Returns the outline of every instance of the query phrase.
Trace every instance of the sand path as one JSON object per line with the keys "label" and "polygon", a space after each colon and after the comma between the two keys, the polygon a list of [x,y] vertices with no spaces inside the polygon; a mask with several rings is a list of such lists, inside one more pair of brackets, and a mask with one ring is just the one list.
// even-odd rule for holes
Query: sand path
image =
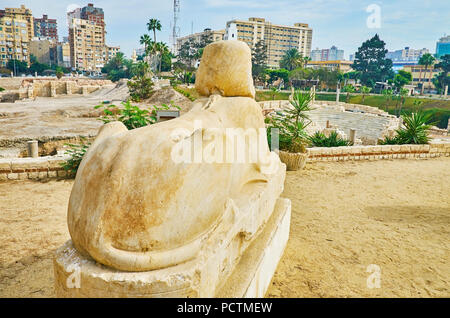
{"label": "sand path", "polygon": [[[270,297],[450,297],[450,199],[448,183],[450,179],[450,158],[422,160],[397,160],[366,162],[324,163],[307,164],[306,170],[288,173],[283,196],[292,199],[292,215],[290,239],[267,294]],[[25,181],[0,183],[0,297],[54,297],[52,259],[53,251],[69,238],[66,222],[67,203],[73,181],[51,181],[44,183]],[[369,289],[366,282],[369,275],[366,271],[368,264],[377,264],[381,270],[381,288]]]}

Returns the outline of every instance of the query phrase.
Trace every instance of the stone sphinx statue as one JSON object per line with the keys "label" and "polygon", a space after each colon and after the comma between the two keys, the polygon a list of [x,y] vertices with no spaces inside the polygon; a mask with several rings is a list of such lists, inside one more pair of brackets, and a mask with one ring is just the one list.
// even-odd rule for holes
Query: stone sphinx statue
{"label": "stone sphinx statue", "polygon": [[[255,92],[251,75],[251,51],[245,43],[237,41],[221,41],[210,44],[205,48],[197,76],[195,87],[202,97],[195,102],[191,111],[178,118],[129,131],[119,121],[104,125],[80,164],[69,201],[68,214],[68,225],[73,245],[81,256],[113,269],[128,272],[154,271],[177,267],[190,262],[201,269],[217,268],[201,279],[210,288],[212,293],[199,293],[195,295],[213,295],[218,282],[231,273],[241,254],[268,220],[283,189],[285,169],[278,156],[269,150],[265,133],[262,139],[249,138],[253,131],[257,132],[264,128],[264,120],[260,105],[254,101]],[[245,142],[231,150],[226,147],[235,136]],[[244,160],[238,160],[236,154],[244,144]],[[256,160],[252,148],[256,140],[264,140],[258,143]],[[213,160],[204,157],[206,153],[212,154]],[[220,160],[226,157],[232,160]]]}

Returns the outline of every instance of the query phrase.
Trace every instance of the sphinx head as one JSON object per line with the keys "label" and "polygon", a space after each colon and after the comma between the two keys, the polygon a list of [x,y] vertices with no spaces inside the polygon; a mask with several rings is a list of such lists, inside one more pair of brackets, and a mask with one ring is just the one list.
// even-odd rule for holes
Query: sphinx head
{"label": "sphinx head", "polygon": [[252,76],[251,51],[247,44],[243,42],[234,40],[228,40],[226,41],[220,41],[212,43],[205,47],[199,68],[197,72],[195,86],[200,95],[207,96],[214,94],[219,94],[225,97],[233,97],[238,96],[255,98],[255,91]]}

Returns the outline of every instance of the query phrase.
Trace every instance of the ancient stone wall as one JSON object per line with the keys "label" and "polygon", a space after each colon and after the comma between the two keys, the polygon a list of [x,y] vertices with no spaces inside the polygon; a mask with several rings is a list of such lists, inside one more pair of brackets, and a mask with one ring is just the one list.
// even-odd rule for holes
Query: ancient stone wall
{"label": "ancient stone wall", "polygon": [[[433,141],[426,145],[388,145],[366,146],[335,147],[325,148],[320,147],[312,148],[308,148],[308,162],[335,161],[370,160],[395,159],[422,158],[450,157],[450,141]],[[66,155],[60,156],[51,156],[35,158],[14,158],[0,159],[0,182],[5,182],[11,180],[23,180],[27,179],[40,180],[51,178],[63,178],[68,176],[67,172],[62,168],[61,164],[70,157]]]}

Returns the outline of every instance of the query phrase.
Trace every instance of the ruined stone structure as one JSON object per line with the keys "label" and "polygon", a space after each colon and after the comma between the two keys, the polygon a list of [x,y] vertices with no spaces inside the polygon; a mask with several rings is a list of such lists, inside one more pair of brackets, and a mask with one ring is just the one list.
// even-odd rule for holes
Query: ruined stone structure
{"label": "ruined stone structure", "polygon": [[[206,46],[197,76],[196,89],[203,96],[194,103],[192,110],[175,119],[129,131],[119,121],[104,125],[82,161],[76,176],[69,203],[68,214],[68,227],[72,239],[57,251],[54,264],[56,294],[61,297],[263,297],[288,240],[290,219],[290,200],[280,198],[283,188],[286,168],[277,155],[269,150],[265,138],[256,161],[239,161],[234,158],[234,148],[224,148],[226,158],[233,151],[231,162],[197,160],[198,149],[210,149],[215,141],[229,142],[226,129],[234,129],[239,137],[246,138],[245,131],[264,129],[264,119],[259,105],[254,101],[254,89],[251,74],[251,51],[245,44],[237,41],[219,41]],[[190,153],[192,148],[195,152],[179,162],[179,153]],[[245,142],[245,159],[251,153]],[[214,146],[214,156],[221,152]]]}

